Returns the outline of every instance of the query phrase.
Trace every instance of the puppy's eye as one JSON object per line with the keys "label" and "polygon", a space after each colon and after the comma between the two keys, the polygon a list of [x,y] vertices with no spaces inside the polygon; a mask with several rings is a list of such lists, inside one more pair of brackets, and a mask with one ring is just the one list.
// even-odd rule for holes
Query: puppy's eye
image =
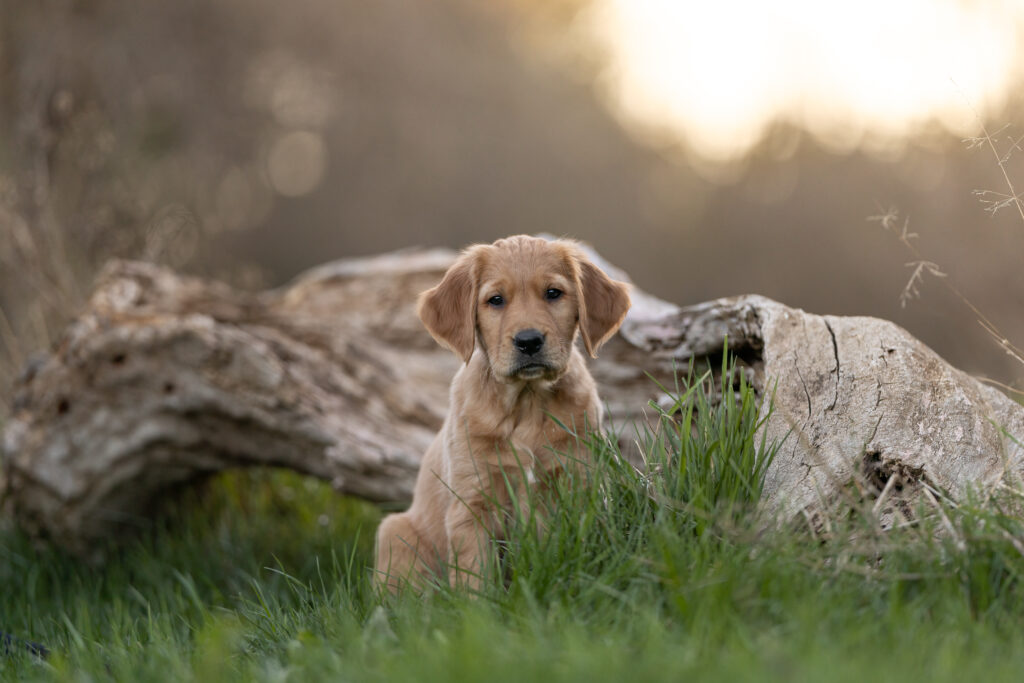
{"label": "puppy's eye", "polygon": [[561,297],[563,293],[562,290],[555,288],[548,288],[545,293],[545,298],[548,300],[555,300]]}
{"label": "puppy's eye", "polygon": [[505,302],[504,298],[500,295],[495,295],[488,299],[487,302],[490,305],[494,307],[501,307]]}

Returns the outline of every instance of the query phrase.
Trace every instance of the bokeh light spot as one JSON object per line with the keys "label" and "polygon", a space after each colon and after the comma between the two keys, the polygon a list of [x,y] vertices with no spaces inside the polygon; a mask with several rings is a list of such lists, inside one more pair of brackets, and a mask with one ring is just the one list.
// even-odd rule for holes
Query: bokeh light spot
{"label": "bokeh light spot", "polygon": [[321,182],[326,171],[327,159],[327,148],[321,135],[307,131],[292,131],[281,136],[272,144],[267,157],[267,172],[270,183],[276,192],[287,197],[298,197],[312,192]]}
{"label": "bokeh light spot", "polygon": [[777,121],[807,129],[827,147],[843,153],[864,146],[872,152],[886,151],[933,123],[961,137],[975,133],[982,117],[1002,107],[1021,73],[1021,37],[1024,33],[1024,0],[989,0],[973,3],[956,0],[864,0],[859,3],[832,3],[809,0],[698,2],[683,0],[598,0],[590,17],[591,29],[611,58],[603,80],[613,108],[644,139],[672,131],[704,158],[723,161],[743,158]]}

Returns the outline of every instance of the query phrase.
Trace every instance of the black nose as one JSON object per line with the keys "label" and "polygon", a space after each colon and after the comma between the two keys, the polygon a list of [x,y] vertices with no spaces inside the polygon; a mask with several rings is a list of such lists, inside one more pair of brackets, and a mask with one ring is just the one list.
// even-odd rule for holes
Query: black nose
{"label": "black nose", "polygon": [[513,340],[515,347],[524,354],[531,356],[535,354],[542,348],[544,341],[544,335],[539,331],[535,329],[527,329],[516,334]]}

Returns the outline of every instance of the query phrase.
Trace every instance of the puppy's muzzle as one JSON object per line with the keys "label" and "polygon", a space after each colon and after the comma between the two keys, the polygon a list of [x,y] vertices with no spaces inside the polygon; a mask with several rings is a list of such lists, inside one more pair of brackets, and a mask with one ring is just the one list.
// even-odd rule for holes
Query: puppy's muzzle
{"label": "puppy's muzzle", "polygon": [[522,380],[531,380],[543,378],[550,379],[557,373],[545,351],[545,335],[538,330],[531,328],[518,332],[513,338],[513,345],[516,351],[516,356],[510,376],[516,377]]}

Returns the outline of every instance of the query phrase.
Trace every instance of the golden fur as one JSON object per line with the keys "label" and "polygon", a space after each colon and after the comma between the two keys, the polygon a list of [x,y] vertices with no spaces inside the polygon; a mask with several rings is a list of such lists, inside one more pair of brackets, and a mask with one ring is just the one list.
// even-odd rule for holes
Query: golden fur
{"label": "golden fur", "polygon": [[611,280],[588,260],[573,242],[516,236],[465,249],[437,286],[420,295],[418,314],[436,341],[456,352],[465,362],[452,381],[449,414],[421,464],[410,509],[384,518],[377,533],[376,580],[395,592],[408,581],[417,586],[447,567],[450,583],[475,587],[490,538],[498,532],[499,507],[512,504],[506,481],[521,492],[534,479],[562,467],[569,460],[587,456],[576,451],[576,440],[558,425],[599,427],[602,410],[594,382],[574,341],[579,331],[585,350],[592,355],[618,329],[629,307],[627,285]]}

